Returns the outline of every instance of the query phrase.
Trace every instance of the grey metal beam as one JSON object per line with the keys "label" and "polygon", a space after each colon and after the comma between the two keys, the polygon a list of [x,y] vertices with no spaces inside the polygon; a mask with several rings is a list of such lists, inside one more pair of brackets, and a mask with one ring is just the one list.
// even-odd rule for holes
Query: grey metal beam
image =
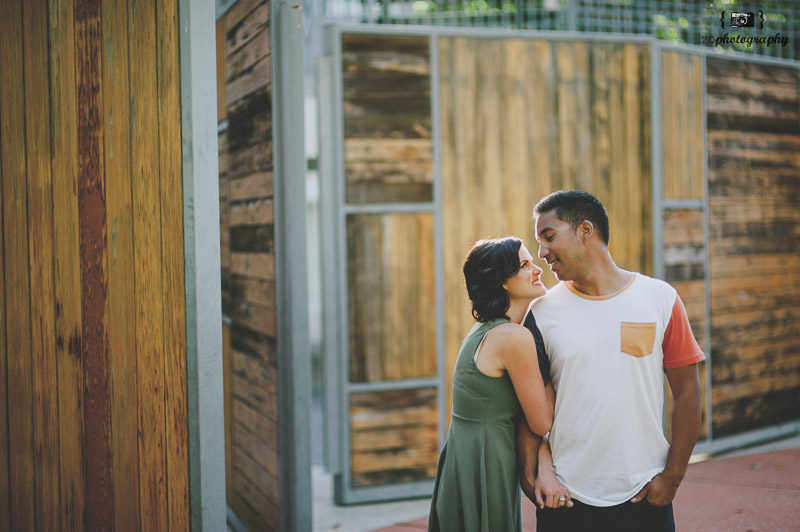
{"label": "grey metal beam", "polygon": [[446,429],[449,425],[446,410],[447,400],[446,393],[447,387],[445,381],[446,376],[445,309],[444,271],[443,194],[441,167],[442,151],[441,124],[437,117],[441,117],[441,108],[440,89],[441,81],[440,72],[439,37],[434,35],[431,39],[430,48],[430,61],[431,77],[430,81],[432,129],[433,137],[433,154],[434,180],[433,184],[435,215],[434,247],[437,335],[436,340],[437,370],[436,374],[437,386],[437,395],[439,410],[439,450],[443,446],[446,436]]}
{"label": "grey metal beam", "polygon": [[661,78],[662,74],[661,61],[661,47],[659,42],[653,38],[650,49],[650,93],[651,165],[651,171],[652,231],[653,255],[653,274],[655,278],[663,279],[665,271],[663,256],[663,214],[663,166]]}
{"label": "grey metal beam", "polygon": [[705,268],[704,269],[704,294],[705,304],[704,327],[704,350],[706,357],[706,369],[705,378],[706,390],[705,394],[706,404],[706,439],[710,441],[713,437],[713,429],[712,416],[713,412],[712,389],[712,368],[711,315],[710,274],[710,239],[709,178],[708,160],[707,95],[707,62],[705,56],[701,60],[701,83],[702,97],[701,106],[702,128],[703,194],[703,223]]}
{"label": "grey metal beam", "polygon": [[348,383],[346,389],[348,393],[357,393],[394,390],[403,390],[421,388],[438,388],[439,379],[436,377],[422,377],[424,378],[403,379],[399,380],[355,383]]}
{"label": "grey metal beam", "polygon": [[278,390],[280,464],[280,529],[287,532],[310,532],[312,528],[310,415],[311,411],[311,353],[308,338],[308,328],[305,215],[306,211],[304,129],[304,74],[302,0],[279,0],[270,2],[273,112],[276,301],[277,309]]}
{"label": "grey metal beam", "polygon": [[665,210],[696,209],[703,209],[705,205],[705,199],[664,199],[662,203],[662,208]]}
{"label": "grey metal beam", "polygon": [[346,215],[349,214],[378,214],[434,212],[435,206],[429,203],[394,203],[372,204],[350,204],[342,206],[342,213]]}
{"label": "grey metal beam", "polygon": [[216,82],[215,10],[213,1],[179,0],[181,93],[182,151],[187,351],[186,355],[190,517],[191,531],[220,531],[226,528],[226,511],[221,305],[220,245]]}

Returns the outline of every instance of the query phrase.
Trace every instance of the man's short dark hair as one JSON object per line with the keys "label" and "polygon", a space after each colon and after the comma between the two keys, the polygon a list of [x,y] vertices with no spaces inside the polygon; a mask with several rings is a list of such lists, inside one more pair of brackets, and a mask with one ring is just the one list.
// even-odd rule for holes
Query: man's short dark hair
{"label": "man's short dark hair", "polygon": [[554,209],[559,219],[570,224],[575,230],[585,220],[591,221],[598,233],[607,246],[609,242],[609,224],[607,212],[600,201],[592,195],[586,192],[578,190],[563,190],[552,193],[539,201],[533,209],[533,217],[536,218]]}

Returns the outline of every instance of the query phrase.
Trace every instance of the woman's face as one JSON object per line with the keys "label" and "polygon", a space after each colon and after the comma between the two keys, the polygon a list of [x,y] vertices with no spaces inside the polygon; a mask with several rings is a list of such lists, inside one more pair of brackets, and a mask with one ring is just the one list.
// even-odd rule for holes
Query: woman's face
{"label": "woman's face", "polygon": [[540,277],[543,270],[534,264],[532,256],[524,244],[519,249],[520,270],[513,276],[509,278],[504,282],[503,286],[508,293],[510,299],[524,299],[531,300],[540,297],[546,293],[546,288],[542,283]]}

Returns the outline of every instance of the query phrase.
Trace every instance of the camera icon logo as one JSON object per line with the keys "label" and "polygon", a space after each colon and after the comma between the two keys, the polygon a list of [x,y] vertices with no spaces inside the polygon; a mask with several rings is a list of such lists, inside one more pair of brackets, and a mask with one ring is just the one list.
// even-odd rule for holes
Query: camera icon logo
{"label": "camera icon logo", "polygon": [[[731,12],[729,26],[731,28],[753,28],[757,25],[755,23],[757,18],[759,21],[758,28],[763,29],[765,17],[763,12],[759,11],[756,17],[756,12]],[[728,20],[726,16],[726,11],[721,11],[719,20],[723,29],[726,27],[725,25]]]}
{"label": "camera icon logo", "polygon": [[755,22],[754,12],[732,12],[731,15],[730,28],[738,27],[754,27],[754,20]]}

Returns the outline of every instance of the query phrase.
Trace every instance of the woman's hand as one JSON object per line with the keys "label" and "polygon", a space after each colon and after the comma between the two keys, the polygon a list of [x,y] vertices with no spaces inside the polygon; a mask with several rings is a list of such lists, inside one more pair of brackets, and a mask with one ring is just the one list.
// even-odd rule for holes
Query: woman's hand
{"label": "woman's hand", "polygon": [[540,470],[540,474],[537,477],[535,483],[535,493],[536,503],[541,509],[548,508],[572,507],[573,503],[568,490],[556,477],[552,470],[548,471]]}

